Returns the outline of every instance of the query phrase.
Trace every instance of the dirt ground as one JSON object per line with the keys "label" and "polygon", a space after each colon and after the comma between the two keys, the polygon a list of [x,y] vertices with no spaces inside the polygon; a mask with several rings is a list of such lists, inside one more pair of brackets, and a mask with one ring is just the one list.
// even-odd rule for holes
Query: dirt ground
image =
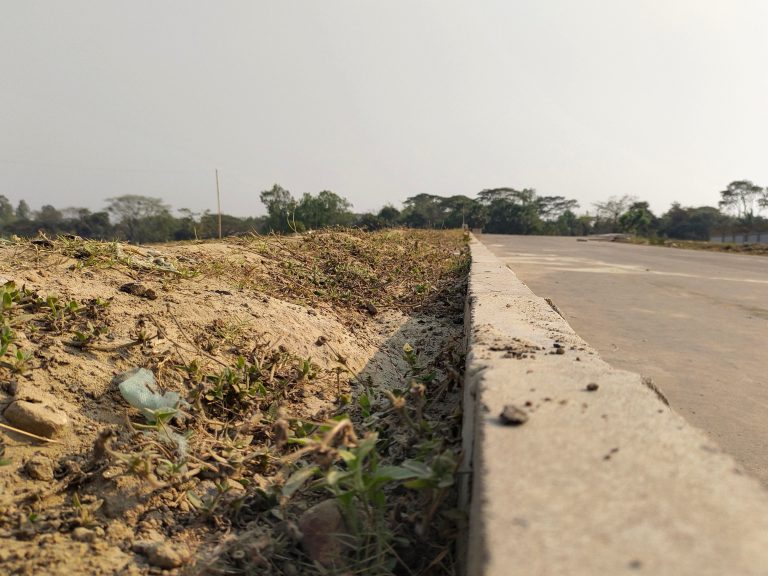
{"label": "dirt ground", "polygon": [[[463,360],[462,316],[468,260],[466,242],[460,233],[334,231],[291,237],[249,237],[216,242],[139,247],[69,238],[8,241],[0,245],[1,338],[0,343],[0,570],[3,574],[453,574],[453,540],[462,515],[456,510],[453,482],[459,463],[459,390]],[[138,409],[127,402],[120,385],[138,368],[148,369],[160,388],[149,392],[166,404]]]}

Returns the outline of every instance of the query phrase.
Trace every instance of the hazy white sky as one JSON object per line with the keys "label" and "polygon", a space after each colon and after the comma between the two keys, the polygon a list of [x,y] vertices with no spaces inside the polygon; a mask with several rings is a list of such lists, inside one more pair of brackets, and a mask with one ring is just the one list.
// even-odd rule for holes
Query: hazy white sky
{"label": "hazy white sky", "polygon": [[470,195],[490,186],[534,187],[542,195],[562,195],[580,200],[582,211],[610,195],[635,194],[661,213],[674,199],[686,205],[716,204],[719,190],[735,178],[768,185],[768,5],[765,0],[271,0],[123,0],[0,0],[0,194],[39,205],[103,207],[105,198],[130,192],[160,197],[176,208],[215,209],[214,167],[220,169],[224,212],[240,215],[264,213],[257,194],[277,181],[296,195],[329,189],[352,200],[356,211],[372,210],[418,193]]}

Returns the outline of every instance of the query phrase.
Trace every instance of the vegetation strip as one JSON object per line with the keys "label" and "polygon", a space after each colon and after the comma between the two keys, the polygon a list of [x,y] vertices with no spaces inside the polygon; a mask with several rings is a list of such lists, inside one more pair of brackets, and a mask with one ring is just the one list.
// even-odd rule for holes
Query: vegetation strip
{"label": "vegetation strip", "polygon": [[[401,209],[386,205],[376,212],[355,214],[348,199],[327,190],[314,194],[305,193],[298,199],[277,183],[259,194],[266,211],[266,216],[235,217],[227,214],[195,213],[186,208],[179,209],[177,217],[161,199],[133,194],[106,199],[106,209],[93,213],[87,208],[57,209],[49,204],[34,213],[23,199],[15,209],[4,195],[0,195],[0,236],[29,236],[39,233],[50,236],[66,234],[105,240],[116,238],[134,243],[197,239],[260,232],[292,233],[338,226],[354,226],[371,231],[400,226],[422,229],[451,229],[465,226],[485,233],[581,236],[622,233],[636,236],[661,245],[674,240],[711,241],[732,246],[768,243],[768,220],[760,215],[768,206],[768,189],[747,180],[738,180],[730,183],[720,194],[718,206],[685,207],[674,201],[666,212],[658,216],[652,212],[648,202],[629,195],[615,196],[593,203],[585,213],[578,213],[579,201],[561,196],[543,196],[532,188],[503,187],[484,189],[473,198],[463,195],[445,196],[423,193],[406,198]],[[43,245],[49,241],[44,237],[35,241]]]}

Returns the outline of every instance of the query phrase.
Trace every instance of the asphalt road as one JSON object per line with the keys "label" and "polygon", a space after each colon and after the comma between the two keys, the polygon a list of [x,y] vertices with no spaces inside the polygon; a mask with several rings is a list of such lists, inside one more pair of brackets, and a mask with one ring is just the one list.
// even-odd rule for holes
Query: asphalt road
{"label": "asphalt road", "polygon": [[536,295],[551,298],[577,333],[599,351],[602,358],[614,366],[651,377],[677,412],[702,429],[747,470],[768,487],[768,257],[730,254],[595,241],[581,242],[574,238],[523,236],[481,235],[477,238],[502,259]]}

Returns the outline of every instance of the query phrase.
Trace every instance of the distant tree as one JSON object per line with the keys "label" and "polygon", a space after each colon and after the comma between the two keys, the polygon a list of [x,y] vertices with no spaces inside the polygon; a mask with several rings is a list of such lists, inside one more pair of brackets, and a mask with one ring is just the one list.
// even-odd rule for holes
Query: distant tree
{"label": "distant tree", "polygon": [[291,231],[291,226],[290,222],[296,207],[296,202],[290,193],[278,184],[274,184],[270,190],[265,190],[260,193],[260,199],[267,209],[268,215],[266,223],[268,230],[283,233]]}
{"label": "distant tree", "polygon": [[360,215],[359,215],[355,223],[355,226],[363,230],[372,231],[380,230],[388,227],[388,224],[378,215],[371,213],[365,213]]}
{"label": "distant tree", "polygon": [[404,207],[400,217],[401,222],[406,226],[413,228],[442,228],[444,225],[444,211],[441,205],[442,197],[436,195],[424,193],[421,193],[408,198],[403,202]]}
{"label": "distant tree", "polygon": [[[33,220],[33,216],[26,202],[22,199],[18,204],[15,213],[10,207],[10,203],[3,202],[4,197],[0,196],[0,228],[0,234],[11,235],[15,235],[23,237],[30,237],[35,236],[40,228],[37,222]],[[52,230],[53,235],[59,231]]]}
{"label": "distant tree", "polygon": [[761,187],[754,184],[750,180],[732,181],[726,189],[720,192],[721,198],[718,204],[724,210],[735,212],[736,216],[747,224],[751,224],[754,219],[755,213],[760,211],[765,205],[765,190]]}
{"label": "distant tree", "polygon": [[760,209],[768,209],[768,186],[763,188],[759,198],[758,198],[757,202]]}
{"label": "distant tree", "polygon": [[176,219],[176,227],[174,233],[174,240],[189,240],[201,237],[200,226],[200,214],[193,211],[187,208],[181,208],[176,211],[180,214]]}
{"label": "distant tree", "polygon": [[443,228],[459,228],[464,224],[471,226],[476,210],[477,201],[463,195],[455,195],[453,196],[444,198],[439,202],[442,213]]}
{"label": "distant tree", "polygon": [[520,203],[504,198],[499,198],[492,201],[487,210],[487,221],[484,228],[484,232],[503,234],[534,234],[541,231],[541,222],[535,202]]}
{"label": "distant tree", "polygon": [[577,216],[572,210],[565,210],[554,222],[550,221],[546,223],[545,231],[549,234],[566,236],[587,235],[590,231],[590,218],[587,216]]}
{"label": "distant tree", "polygon": [[0,224],[8,224],[12,222],[15,218],[15,213],[12,205],[6,196],[0,194]]}
{"label": "distant tree", "polygon": [[354,215],[350,210],[352,204],[344,198],[330,191],[322,191],[315,196],[305,193],[296,206],[294,216],[296,222],[300,222],[307,229],[317,229],[334,226],[350,226],[354,220]]}
{"label": "distant tree", "polygon": [[107,211],[116,217],[117,223],[117,231],[123,235],[128,241],[136,243],[166,241],[172,237],[174,225],[174,220],[170,213],[170,208],[158,198],[136,195],[125,195],[108,199]]}
{"label": "distant tree", "polygon": [[580,206],[577,200],[569,199],[562,196],[545,196],[536,198],[536,201],[540,217],[544,220],[557,220],[562,215],[567,212],[571,212]]}
{"label": "distant tree", "polygon": [[391,227],[396,225],[401,215],[400,211],[390,204],[388,204],[381,208],[377,215],[378,218],[383,222],[385,226]]}
{"label": "distant tree", "polygon": [[637,202],[637,198],[629,195],[622,196],[613,196],[604,201],[593,203],[593,205],[596,209],[597,216],[595,226],[599,231],[610,232],[619,232],[619,217],[635,202]]}
{"label": "distant tree", "polygon": [[85,208],[75,208],[76,214],[67,219],[64,226],[67,231],[74,233],[81,237],[106,240],[114,238],[115,234],[115,228],[110,224],[109,214],[105,211],[101,211],[94,213]]}
{"label": "distant tree", "polygon": [[537,197],[535,189],[526,188],[521,190],[508,187],[500,187],[502,188],[485,189],[478,193],[478,201],[482,204],[489,205],[496,200],[506,200],[515,204],[524,205],[536,203]]}
{"label": "distant tree", "polygon": [[50,234],[57,234],[63,231],[62,226],[63,216],[62,212],[51,205],[45,205],[35,214],[35,221],[38,228]]}
{"label": "distant tree", "polygon": [[[254,218],[241,218],[226,214],[222,214],[221,219],[223,237],[241,235],[261,231],[260,221]],[[218,215],[206,211],[200,218],[198,233],[198,238],[218,238]]]}
{"label": "distant tree", "polygon": [[642,236],[649,236],[655,232],[658,223],[658,219],[650,210],[648,202],[634,202],[619,218],[619,226],[621,231]]}
{"label": "distant tree", "polygon": [[21,220],[29,220],[32,215],[31,211],[26,201],[22,199],[18,202],[15,214],[16,219]]}
{"label": "distant tree", "polygon": [[539,204],[536,190],[527,188],[520,190],[507,187],[486,189],[478,193],[478,201],[483,209],[477,216],[483,220],[483,230],[490,233],[509,234],[531,234],[543,232],[543,228],[539,213]]}
{"label": "distant tree", "polygon": [[709,240],[713,231],[729,228],[734,218],[725,215],[716,208],[708,206],[683,208],[679,203],[674,202],[668,211],[661,216],[658,229],[658,235],[669,238],[687,240]]}
{"label": "distant tree", "polygon": [[465,224],[472,229],[482,229],[485,225],[488,219],[488,208],[475,199],[470,206],[465,218]]}

